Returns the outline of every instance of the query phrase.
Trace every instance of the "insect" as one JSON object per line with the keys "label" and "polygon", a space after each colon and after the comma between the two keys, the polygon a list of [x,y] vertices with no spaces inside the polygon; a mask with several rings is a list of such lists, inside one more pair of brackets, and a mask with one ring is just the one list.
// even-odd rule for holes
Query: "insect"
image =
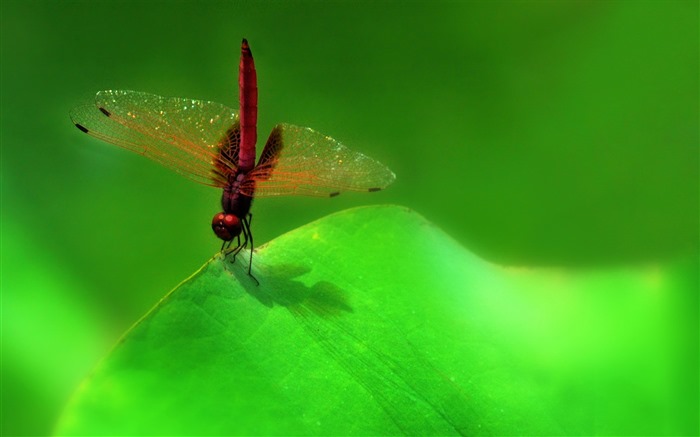
{"label": "insect", "polygon": [[[239,68],[239,112],[218,103],[184,98],[165,97],[136,91],[118,90],[101,91],[96,94],[94,104],[79,106],[71,111],[71,119],[79,130],[102,140],[143,155],[199,183],[223,189],[221,201],[223,211],[213,215],[212,230],[222,241],[221,251],[235,256],[250,243],[251,248],[248,274],[256,280],[251,273],[253,248],[250,210],[253,198],[288,195],[334,197],[344,191],[379,191],[395,181],[395,175],[387,167],[360,153],[351,150],[335,140],[311,129],[282,123],[275,126],[269,136],[256,165],[256,158],[258,93],[256,72],[253,57],[247,41],[243,38]],[[234,239],[237,245],[230,249]]]}

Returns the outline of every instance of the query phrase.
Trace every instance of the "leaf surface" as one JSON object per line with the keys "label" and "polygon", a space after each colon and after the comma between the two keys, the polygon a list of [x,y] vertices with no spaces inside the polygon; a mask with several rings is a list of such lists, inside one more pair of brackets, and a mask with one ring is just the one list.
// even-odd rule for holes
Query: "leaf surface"
{"label": "leaf surface", "polygon": [[[256,250],[252,265],[259,287],[246,274],[247,252],[232,263],[217,256],[177,287],[129,331],[77,391],[58,425],[57,434],[163,434],[222,435],[251,434],[393,435],[580,434],[668,431],[663,417],[650,414],[631,421],[639,406],[673,408],[676,396],[666,390],[663,376],[676,367],[676,361],[642,361],[651,353],[662,353],[673,327],[663,316],[673,302],[659,294],[680,287],[664,270],[624,270],[586,274],[503,268],[479,259],[420,216],[402,207],[385,206],[353,209],[329,216],[282,236]],[[632,363],[639,368],[621,379],[615,376]],[[622,386],[634,397],[619,392]]]}

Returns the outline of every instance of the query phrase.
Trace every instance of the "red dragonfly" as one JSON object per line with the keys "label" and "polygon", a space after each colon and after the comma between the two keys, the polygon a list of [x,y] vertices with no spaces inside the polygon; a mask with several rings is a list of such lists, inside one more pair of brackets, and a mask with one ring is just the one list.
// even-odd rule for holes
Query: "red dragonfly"
{"label": "red dragonfly", "polygon": [[[183,98],[170,98],[136,91],[116,90],[101,91],[96,94],[95,103],[78,107],[71,112],[71,119],[78,129],[97,138],[143,155],[200,183],[223,189],[222,202],[223,211],[213,216],[212,229],[223,242],[221,250],[234,256],[250,243],[251,249],[248,273],[251,277],[253,242],[250,207],[254,196],[299,195],[333,197],[344,191],[379,191],[395,181],[395,175],[385,166],[361,153],[350,150],[335,140],[308,128],[281,123],[274,127],[256,164],[258,87],[254,61],[247,41],[243,38],[239,71],[239,113],[219,103]],[[229,250],[234,238],[237,242],[236,248]]]}

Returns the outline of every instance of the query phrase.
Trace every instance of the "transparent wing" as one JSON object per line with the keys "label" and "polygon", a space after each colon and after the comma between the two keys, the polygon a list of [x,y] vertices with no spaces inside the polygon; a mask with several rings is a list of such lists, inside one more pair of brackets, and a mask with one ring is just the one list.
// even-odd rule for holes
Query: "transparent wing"
{"label": "transparent wing", "polygon": [[349,149],[335,140],[311,129],[287,124],[279,124],[273,130],[265,146],[257,166],[248,174],[247,179],[241,186],[240,193],[262,197],[285,195],[334,196],[344,191],[379,191],[395,181],[395,175],[384,165],[361,153]]}
{"label": "transparent wing", "polygon": [[71,119],[80,130],[102,140],[141,154],[202,184],[216,186],[224,186],[228,173],[235,172],[240,138],[238,115],[231,109],[218,103],[182,98],[163,97],[142,92],[119,90],[97,92],[94,105],[79,106],[71,111]]}

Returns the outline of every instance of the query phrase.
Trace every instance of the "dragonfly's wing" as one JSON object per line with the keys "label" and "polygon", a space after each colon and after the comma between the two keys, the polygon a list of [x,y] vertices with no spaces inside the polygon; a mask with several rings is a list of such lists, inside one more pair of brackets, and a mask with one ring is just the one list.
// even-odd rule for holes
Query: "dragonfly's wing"
{"label": "dragonfly's wing", "polygon": [[311,129],[287,124],[279,124],[273,130],[265,146],[257,166],[248,174],[247,181],[243,183],[240,190],[243,194],[263,197],[283,195],[334,196],[344,191],[379,191],[395,181],[395,174],[382,164],[360,153],[351,150],[335,140]]}
{"label": "dragonfly's wing", "polygon": [[94,105],[79,106],[71,111],[71,119],[80,130],[100,139],[143,155],[168,167],[198,182],[208,185],[223,186],[229,173],[235,172],[240,138],[238,115],[231,109],[218,103],[182,98],[173,98],[132,91],[110,91],[97,92]]}

